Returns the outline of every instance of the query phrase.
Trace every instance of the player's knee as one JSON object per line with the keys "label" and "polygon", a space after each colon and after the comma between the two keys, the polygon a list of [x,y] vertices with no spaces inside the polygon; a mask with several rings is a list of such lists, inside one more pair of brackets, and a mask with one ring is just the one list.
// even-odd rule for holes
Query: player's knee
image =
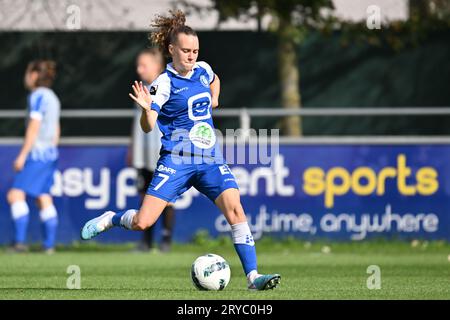
{"label": "player's knee", "polygon": [[53,202],[51,196],[47,195],[43,195],[45,196],[41,196],[36,199],[36,204],[41,210],[47,208],[53,204]]}
{"label": "player's knee", "polygon": [[12,203],[14,198],[13,197],[12,191],[10,191],[12,190],[8,191],[7,196],[7,200],[10,205]]}
{"label": "player's knee", "polygon": [[25,200],[25,199],[24,195],[20,191],[12,189],[13,190],[9,190],[7,194],[7,200],[9,204],[11,204],[18,201],[22,201]]}

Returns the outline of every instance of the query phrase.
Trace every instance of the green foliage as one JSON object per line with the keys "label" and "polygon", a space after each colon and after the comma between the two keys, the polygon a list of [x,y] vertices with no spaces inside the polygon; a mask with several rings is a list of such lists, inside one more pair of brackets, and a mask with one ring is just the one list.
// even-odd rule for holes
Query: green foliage
{"label": "green foliage", "polygon": [[334,9],[332,0],[286,0],[282,1],[272,0],[212,0],[212,4],[206,7],[198,5],[188,0],[181,2],[185,8],[185,12],[195,11],[198,13],[216,11],[219,13],[219,23],[223,22],[231,18],[240,19],[246,21],[251,19],[255,19],[259,22],[264,15],[268,14],[272,16],[273,20],[269,27],[269,31],[282,31],[284,36],[287,36],[297,42],[304,38],[306,28],[316,28],[323,25],[328,20],[323,14],[323,9],[331,11]]}
{"label": "green foliage", "polygon": [[379,47],[390,48],[395,51],[399,51],[413,47],[419,46],[428,39],[442,32],[447,32],[450,28],[450,19],[442,19],[436,16],[431,16],[424,20],[414,18],[404,21],[393,21],[388,24],[384,24],[379,30],[371,30],[366,27],[365,22],[357,23],[340,21],[331,17],[327,27],[321,30],[323,35],[331,35],[337,28],[342,36],[341,44],[345,47],[356,44],[368,44],[375,47]]}
{"label": "green foliage", "polygon": [[411,2],[411,17],[405,21],[393,21],[384,24],[380,30],[371,30],[367,28],[365,21],[356,23],[339,19],[332,14],[334,8],[332,0],[287,0],[283,1],[271,0],[212,0],[212,5],[206,8],[202,8],[184,0],[185,5],[198,11],[203,9],[219,11],[219,23],[231,18],[247,20],[252,19],[259,19],[266,14],[270,14],[275,19],[269,26],[270,31],[277,32],[284,42],[288,40],[298,44],[304,40],[311,29],[319,30],[325,34],[329,34],[340,29],[345,36],[342,44],[349,45],[354,42],[364,42],[376,46],[383,46],[387,45],[396,50],[418,45],[430,35],[440,30],[448,30],[450,26],[450,0],[416,0]]}
{"label": "green foliage", "polygon": [[409,9],[410,19],[418,21],[419,20],[428,20],[430,17],[445,20],[450,20],[450,0],[409,0]]}
{"label": "green foliage", "polygon": [[[294,22],[307,22],[311,19],[319,19],[321,9],[326,8],[330,9],[334,8],[331,0],[287,0],[283,1],[271,0],[213,0],[213,8],[219,12],[219,20],[224,21],[230,18],[237,18],[241,17],[252,18],[257,18],[265,14],[270,14],[282,19]],[[296,15],[300,20],[292,20]]]}

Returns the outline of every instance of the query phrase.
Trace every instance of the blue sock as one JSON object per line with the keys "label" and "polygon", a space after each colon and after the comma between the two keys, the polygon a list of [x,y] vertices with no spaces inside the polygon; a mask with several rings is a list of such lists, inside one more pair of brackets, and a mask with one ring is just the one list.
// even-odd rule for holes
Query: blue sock
{"label": "blue sock", "polygon": [[133,220],[134,216],[138,213],[138,210],[132,209],[128,209],[128,210],[117,212],[112,218],[112,225],[122,227],[129,230],[132,230],[133,226]]}
{"label": "blue sock", "polygon": [[254,245],[240,244],[234,244],[234,246],[239,257],[245,273],[245,275],[248,275],[251,271],[256,270],[257,270],[257,263],[256,250]]}
{"label": "blue sock", "polygon": [[43,237],[44,235],[43,248],[48,249],[54,248],[56,240],[58,221],[56,208],[52,205],[40,211],[40,216],[42,225]]}
{"label": "blue sock", "polygon": [[28,227],[29,220],[29,216],[28,214],[14,220],[15,234],[15,243],[18,244],[22,244],[26,242],[27,227]]}
{"label": "blue sock", "polygon": [[231,225],[232,231],[232,235],[234,243],[234,246],[239,257],[245,273],[247,275],[253,271],[257,271],[257,261],[255,245],[250,229],[247,222]]}
{"label": "blue sock", "polygon": [[56,239],[57,228],[58,224],[58,219],[56,218],[52,218],[43,222],[43,228],[44,240],[43,245],[45,249],[47,249],[54,248]]}
{"label": "blue sock", "polygon": [[15,243],[23,244],[26,240],[27,229],[29,221],[29,209],[27,203],[24,201],[19,201],[11,204],[11,212],[14,224],[14,230],[15,234],[14,239]]}
{"label": "blue sock", "polygon": [[121,227],[119,226],[121,226],[120,222],[122,217],[128,210],[123,210],[125,211],[120,211],[115,214],[112,218],[112,224],[115,226]]}

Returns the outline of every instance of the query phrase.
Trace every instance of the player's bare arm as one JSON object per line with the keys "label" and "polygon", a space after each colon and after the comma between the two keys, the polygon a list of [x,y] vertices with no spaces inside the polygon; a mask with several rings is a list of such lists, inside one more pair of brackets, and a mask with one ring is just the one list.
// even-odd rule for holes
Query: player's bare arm
{"label": "player's bare arm", "polygon": [[212,101],[212,108],[215,108],[219,106],[220,85],[220,79],[217,74],[215,74],[214,79],[214,80],[210,85]]}
{"label": "player's bare arm", "polygon": [[61,135],[61,126],[58,124],[56,127],[56,132],[54,141],[54,145],[57,146],[59,143]]}

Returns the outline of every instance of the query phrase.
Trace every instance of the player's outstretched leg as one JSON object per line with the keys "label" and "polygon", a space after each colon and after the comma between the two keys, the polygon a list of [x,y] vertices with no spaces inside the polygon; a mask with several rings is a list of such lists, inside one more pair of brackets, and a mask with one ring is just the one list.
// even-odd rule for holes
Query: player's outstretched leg
{"label": "player's outstretched leg", "polygon": [[129,230],[133,230],[142,231],[153,225],[167,204],[167,202],[163,200],[150,195],[146,195],[141,206],[140,210],[131,209],[119,212],[107,211],[101,215],[88,221],[81,230],[81,239],[85,240],[89,240],[95,237],[99,234],[108,230],[114,227],[122,227]]}
{"label": "player's outstretched leg", "polygon": [[255,243],[245,215],[239,199],[239,190],[232,188],[226,190],[214,201],[224,214],[232,229],[232,235],[234,246],[242,264],[245,273],[247,277],[248,289],[253,290],[266,290],[276,288],[282,277],[278,274],[271,274],[263,275],[258,273],[257,268],[257,261]]}

